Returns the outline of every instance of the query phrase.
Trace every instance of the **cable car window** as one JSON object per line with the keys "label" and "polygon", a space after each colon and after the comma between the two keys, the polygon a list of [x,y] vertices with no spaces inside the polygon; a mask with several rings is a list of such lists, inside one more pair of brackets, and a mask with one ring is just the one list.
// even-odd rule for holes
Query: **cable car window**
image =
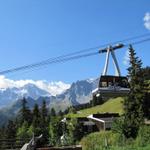
{"label": "cable car window", "polygon": [[107,87],[107,82],[101,82],[101,86],[103,87]]}
{"label": "cable car window", "polygon": [[114,85],[113,84],[112,82],[108,82],[108,85],[109,87]]}

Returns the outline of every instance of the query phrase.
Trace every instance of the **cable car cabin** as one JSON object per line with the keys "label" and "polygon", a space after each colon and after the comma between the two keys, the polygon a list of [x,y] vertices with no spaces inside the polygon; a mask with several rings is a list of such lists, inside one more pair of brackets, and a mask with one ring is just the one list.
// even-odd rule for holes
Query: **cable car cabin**
{"label": "cable car cabin", "polygon": [[98,96],[107,97],[105,98],[109,97],[111,98],[112,97],[122,97],[127,95],[130,91],[130,89],[127,77],[119,76],[115,76],[103,75],[105,76],[101,76],[100,79],[98,88],[92,91],[94,97],[95,96],[100,97]]}

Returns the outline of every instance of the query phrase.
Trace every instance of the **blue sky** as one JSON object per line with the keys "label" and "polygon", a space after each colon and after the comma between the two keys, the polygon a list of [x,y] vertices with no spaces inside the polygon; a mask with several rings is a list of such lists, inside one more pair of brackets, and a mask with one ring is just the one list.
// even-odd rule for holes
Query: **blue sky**
{"label": "blue sky", "polygon": [[[146,13],[150,12],[150,1],[144,0],[112,0],[114,1],[107,0],[12,0],[0,0],[0,71],[36,62],[64,54],[108,43],[130,37],[147,33],[150,33],[150,30],[145,28],[143,19]],[[50,65],[46,67],[24,73],[19,73],[7,75],[5,77],[15,80],[25,79],[55,81],[63,81],[69,83],[78,80],[89,78],[97,77],[101,74],[104,65],[105,55],[94,56],[61,64]],[[150,65],[149,57],[150,55],[150,42],[135,46],[137,54],[142,60],[145,67]],[[126,75],[126,67],[123,63],[123,59],[125,55],[127,47],[116,52],[122,74]],[[110,65],[109,71],[112,75],[114,69],[112,65]]]}

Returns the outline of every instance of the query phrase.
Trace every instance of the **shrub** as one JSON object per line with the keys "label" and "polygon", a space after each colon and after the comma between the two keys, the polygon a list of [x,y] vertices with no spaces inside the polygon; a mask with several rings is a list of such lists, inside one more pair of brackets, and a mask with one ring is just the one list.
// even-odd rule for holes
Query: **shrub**
{"label": "shrub", "polygon": [[99,132],[93,133],[85,137],[81,140],[81,145],[83,146],[83,150],[99,150],[112,147],[113,146],[118,146],[118,142],[120,138],[119,135],[120,134],[115,134],[110,131],[106,131],[108,132]]}
{"label": "shrub", "polygon": [[137,146],[145,146],[149,144],[150,144],[150,126],[145,126],[147,125],[140,127],[137,138],[136,137],[136,142]]}

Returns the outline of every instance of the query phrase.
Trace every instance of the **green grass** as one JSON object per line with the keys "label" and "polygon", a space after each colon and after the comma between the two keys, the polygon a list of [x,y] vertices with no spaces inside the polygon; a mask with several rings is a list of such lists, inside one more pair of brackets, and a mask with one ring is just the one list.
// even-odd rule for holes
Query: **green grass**
{"label": "green grass", "polygon": [[123,112],[122,101],[123,103],[123,98],[119,97],[117,98],[108,100],[108,101],[101,105],[98,105],[90,108],[84,109],[80,111],[79,111],[75,114],[69,114],[65,116],[68,117],[73,117],[71,118],[76,117],[85,117],[91,114],[101,113],[108,112],[117,113],[122,114]]}
{"label": "green grass", "polygon": [[137,143],[136,139],[124,139],[118,134],[111,131],[106,131],[102,132],[98,132],[92,133],[84,137],[83,138],[80,142],[80,143],[82,146],[83,150],[150,150],[150,143],[146,143],[142,146]]}

